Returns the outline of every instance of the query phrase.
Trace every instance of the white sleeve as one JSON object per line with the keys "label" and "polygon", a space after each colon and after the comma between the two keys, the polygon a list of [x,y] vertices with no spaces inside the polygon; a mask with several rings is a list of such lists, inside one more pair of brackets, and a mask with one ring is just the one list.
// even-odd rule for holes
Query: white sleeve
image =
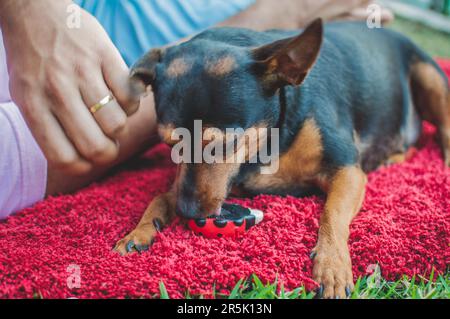
{"label": "white sleeve", "polygon": [[9,92],[9,81],[6,63],[6,57],[0,29],[0,220],[5,218],[11,214],[29,206],[44,198],[47,180],[47,163],[40,149],[35,141],[18,108],[11,100]]}
{"label": "white sleeve", "polygon": [[33,137],[21,115],[20,111],[14,103],[0,103],[0,213],[0,220],[5,218],[11,214],[29,206],[43,199],[45,195],[47,180],[47,163],[45,158]]}
{"label": "white sleeve", "polygon": [[0,103],[7,102],[11,101],[11,99],[9,91],[9,79],[7,70],[5,50],[3,44],[3,40],[1,30],[0,31]]}

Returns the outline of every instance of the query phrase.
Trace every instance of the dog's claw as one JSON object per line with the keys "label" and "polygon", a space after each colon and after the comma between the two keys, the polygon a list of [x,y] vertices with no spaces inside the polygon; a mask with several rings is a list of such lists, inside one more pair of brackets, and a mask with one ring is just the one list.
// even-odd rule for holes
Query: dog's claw
{"label": "dog's claw", "polygon": [[322,283],[319,288],[316,291],[317,296],[318,298],[322,298],[324,290],[324,287]]}
{"label": "dog's claw", "polygon": [[310,258],[312,261],[316,256],[317,254],[314,250],[312,253],[311,251]]}
{"label": "dog's claw", "polygon": [[138,245],[132,240],[131,240],[127,243],[126,248],[127,253],[129,253],[133,251],[134,248],[138,253],[141,253],[149,250],[150,246],[148,245]]}
{"label": "dog's claw", "polygon": [[350,297],[352,293],[350,287],[347,286],[345,289],[345,292],[348,299]]}
{"label": "dog's claw", "polygon": [[133,252],[132,251],[135,246],[135,244],[133,240],[131,240],[127,243],[126,248],[127,253]]}
{"label": "dog's claw", "polygon": [[152,226],[150,229],[144,228],[138,228],[133,231],[122,239],[117,242],[114,250],[121,254],[123,256],[134,252],[141,253],[148,251],[153,243],[156,232]]}
{"label": "dog's claw", "polygon": [[162,222],[159,218],[155,218],[153,221],[153,224],[157,232],[161,232],[163,223]]}
{"label": "dog's claw", "polygon": [[135,245],[135,249],[140,253],[144,252],[149,250],[149,245]]}

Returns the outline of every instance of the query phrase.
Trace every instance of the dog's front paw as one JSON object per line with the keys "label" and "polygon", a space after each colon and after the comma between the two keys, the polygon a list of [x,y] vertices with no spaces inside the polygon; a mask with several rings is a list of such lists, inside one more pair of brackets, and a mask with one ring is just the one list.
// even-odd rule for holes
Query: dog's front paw
{"label": "dog's front paw", "polygon": [[352,291],[354,287],[350,255],[346,244],[339,245],[335,244],[318,244],[311,255],[314,260],[313,275],[314,279],[320,286],[318,290],[318,296],[321,298],[329,298],[342,299],[350,297]]}
{"label": "dog's front paw", "polygon": [[130,253],[136,252],[141,253],[148,250],[152,244],[157,231],[151,227],[138,227],[133,231],[122,239],[118,241],[114,249],[123,256]]}

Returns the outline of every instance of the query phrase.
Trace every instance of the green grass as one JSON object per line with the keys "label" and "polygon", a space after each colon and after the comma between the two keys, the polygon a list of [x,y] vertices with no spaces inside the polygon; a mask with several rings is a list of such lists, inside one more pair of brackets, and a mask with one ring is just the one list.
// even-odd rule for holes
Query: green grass
{"label": "green grass", "polygon": [[397,16],[395,20],[389,27],[406,35],[412,39],[417,44],[426,51],[433,57],[445,57],[450,58],[450,34],[446,33],[430,28],[419,23],[408,20],[398,17]]}
{"label": "green grass", "polygon": [[[377,281],[372,276],[361,278],[355,283],[355,288],[350,299],[450,299],[450,271],[444,275],[438,276],[433,280],[434,274],[431,274],[428,278],[420,277],[407,278],[406,276],[395,282],[391,282],[381,279]],[[240,280],[236,285],[229,295],[224,295],[213,292],[213,298],[226,299],[315,299],[315,292],[309,292],[303,287],[298,288],[288,292],[283,285],[279,285],[276,281],[273,283],[262,283],[258,277],[254,275],[248,280]],[[164,299],[170,298],[162,282],[160,285],[160,296]],[[187,294],[186,299],[202,299],[204,296],[194,296]]]}

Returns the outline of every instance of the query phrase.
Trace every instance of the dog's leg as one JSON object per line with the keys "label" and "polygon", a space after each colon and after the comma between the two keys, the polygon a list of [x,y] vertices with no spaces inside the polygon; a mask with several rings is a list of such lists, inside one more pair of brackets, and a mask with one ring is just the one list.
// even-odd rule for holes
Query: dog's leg
{"label": "dog's leg", "polygon": [[329,181],[327,200],[324,211],[321,217],[317,244],[312,254],[314,261],[313,275],[316,282],[320,284],[319,294],[326,298],[344,298],[349,295],[353,287],[353,279],[350,256],[347,243],[349,236],[349,225],[360,209],[364,198],[365,190],[367,179],[365,173],[358,167],[353,166],[340,169]]}
{"label": "dog's leg", "polygon": [[389,166],[395,164],[400,164],[405,162],[409,160],[415,155],[416,151],[416,149],[412,147],[405,152],[403,153],[395,153],[389,156],[387,160],[384,163],[385,166]]}
{"label": "dog's leg", "polygon": [[135,230],[134,230],[124,238],[117,243],[114,249],[122,255],[132,252],[140,252],[148,250],[157,232],[160,231],[163,226],[170,222],[175,215],[175,197],[173,192],[169,192],[155,198],[145,212]]}
{"label": "dog's leg", "polygon": [[450,166],[450,92],[448,86],[443,77],[432,64],[420,62],[413,66],[411,77],[411,87],[414,99],[414,103],[423,119],[431,122],[437,127],[446,166]]}

